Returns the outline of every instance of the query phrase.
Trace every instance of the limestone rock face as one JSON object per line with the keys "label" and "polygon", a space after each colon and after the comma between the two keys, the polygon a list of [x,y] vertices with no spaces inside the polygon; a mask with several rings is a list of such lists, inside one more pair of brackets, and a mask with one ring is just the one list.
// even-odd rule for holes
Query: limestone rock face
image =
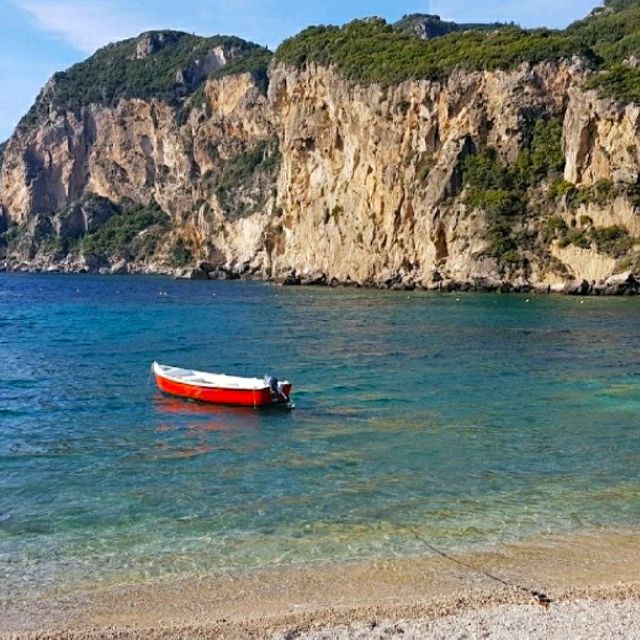
{"label": "limestone rock face", "polygon": [[[23,226],[35,218],[52,218],[61,236],[74,236],[95,230],[91,222],[84,219],[82,211],[66,210],[89,193],[116,203],[157,204],[171,217],[173,224],[166,243],[177,235],[183,235],[190,243],[196,256],[205,258],[210,245],[215,250],[214,236],[224,227],[225,215],[215,192],[215,178],[226,161],[271,136],[271,125],[267,115],[266,100],[249,74],[226,77],[206,84],[202,103],[185,114],[160,101],[122,100],[113,108],[89,106],[78,111],[52,115],[46,124],[16,132],[8,144],[0,176],[0,200],[11,221]],[[160,249],[148,270],[170,270],[171,266]],[[267,193],[260,206],[272,197],[272,183],[258,186]],[[35,258],[18,253],[16,258],[24,263]],[[247,254],[244,245],[237,253]],[[44,263],[50,257],[42,255]]]}
{"label": "limestone rock face", "polygon": [[200,59],[197,59],[186,68],[177,72],[176,77],[176,82],[187,87],[196,86],[208,77],[212,73],[224,67],[231,58],[236,57],[238,52],[232,49],[228,51],[223,47],[215,47]]}
{"label": "limestone rock face", "polygon": [[175,35],[168,32],[150,32],[142,34],[137,41],[134,58],[137,59],[143,59],[149,57],[163,48]]}
{"label": "limestone rock face", "polygon": [[[523,264],[512,268],[499,263],[489,250],[487,216],[466,206],[462,167],[465,157],[491,145],[506,164],[516,162],[530,122],[548,116],[564,118],[565,180],[587,187],[605,178],[617,184],[635,184],[638,179],[638,133],[640,106],[618,106],[579,88],[588,71],[577,59],[558,63],[524,64],[514,71],[454,72],[446,82],[414,81],[389,87],[353,85],[333,70],[311,64],[299,70],[283,65],[271,66],[268,94],[249,72],[209,80],[179,108],[158,100],[122,99],[113,107],[93,105],[65,111],[51,111],[45,120],[17,130],[3,150],[0,172],[0,253],[7,268],[184,273],[195,268],[199,277],[256,277],[309,282],[339,282],[398,287],[445,287],[466,282],[495,289],[503,283],[561,288],[565,281],[602,281],[629,268],[618,257],[599,254],[596,240],[585,246],[560,246],[557,240],[525,248]],[[550,215],[563,219],[568,228],[588,219],[594,227],[624,226],[633,239],[640,237],[640,225],[634,203],[623,195],[607,203],[589,202],[576,209],[546,199],[542,185],[535,211],[522,234],[539,237]],[[144,252],[129,250],[98,257],[74,248],[120,213],[143,206],[158,207],[169,216],[170,224],[155,232],[158,241],[144,243],[146,230],[138,233]],[[181,83],[197,82],[227,62],[225,50],[214,50],[182,72]],[[150,36],[139,40],[134,54],[138,59],[151,55],[164,44]],[[108,204],[95,209],[94,199]]]}
{"label": "limestone rock face", "polygon": [[640,145],[640,106],[636,104],[617,104],[609,100],[600,99],[595,91],[584,91],[577,87],[572,87],[569,92],[569,99],[565,121],[565,135],[566,157],[565,180],[577,184],[593,184],[600,180],[611,180],[619,183],[634,184],[638,181],[640,165],[639,161]]}
{"label": "limestone rock face", "polygon": [[269,99],[281,142],[282,166],[278,182],[279,205],[284,212],[281,233],[270,255],[272,275],[293,271],[305,274],[325,273],[335,278],[375,284],[406,279],[425,285],[432,284],[435,270],[443,277],[458,280],[501,279],[495,264],[483,255],[482,221],[472,218],[456,198],[462,190],[461,161],[483,143],[495,146],[506,160],[517,157],[522,130],[521,121],[526,112],[560,112],[567,89],[581,72],[581,66],[572,64],[523,66],[515,72],[454,73],[445,85],[428,82],[410,82],[389,88],[353,86],[332,71],[312,65],[300,72],[281,66],[272,70]]}

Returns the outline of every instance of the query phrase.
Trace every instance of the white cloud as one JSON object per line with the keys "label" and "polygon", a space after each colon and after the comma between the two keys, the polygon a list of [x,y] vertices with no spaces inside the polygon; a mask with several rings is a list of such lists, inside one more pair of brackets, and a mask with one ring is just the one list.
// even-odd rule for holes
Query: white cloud
{"label": "white cloud", "polygon": [[140,16],[132,15],[131,10],[120,7],[112,2],[91,2],[75,0],[15,0],[15,4],[33,18],[40,29],[54,34],[66,41],[75,48],[83,52],[92,53],[98,48],[112,42],[134,36],[142,31],[155,28]]}

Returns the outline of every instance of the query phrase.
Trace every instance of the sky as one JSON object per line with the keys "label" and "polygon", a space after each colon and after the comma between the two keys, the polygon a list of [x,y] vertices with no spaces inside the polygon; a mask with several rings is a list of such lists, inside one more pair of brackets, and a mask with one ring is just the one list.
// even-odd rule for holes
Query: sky
{"label": "sky", "polygon": [[465,22],[512,21],[525,27],[562,27],[586,15],[599,4],[598,0],[491,0],[480,2],[476,0],[324,0],[320,2],[306,3],[296,0],[152,0],[0,0],[0,141],[7,138],[22,115],[28,110],[39,90],[53,73],[82,60],[103,45],[153,29],[175,29],[205,35],[223,34],[236,35],[274,49],[284,39],[312,24],[342,24],[354,18],[376,15],[393,22],[410,13],[430,13],[439,15],[444,19]]}

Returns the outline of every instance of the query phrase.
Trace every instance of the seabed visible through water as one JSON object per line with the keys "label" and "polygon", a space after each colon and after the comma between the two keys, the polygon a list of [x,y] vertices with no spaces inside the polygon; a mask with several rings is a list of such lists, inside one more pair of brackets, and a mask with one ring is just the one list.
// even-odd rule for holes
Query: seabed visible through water
{"label": "seabed visible through water", "polygon": [[[433,562],[423,540],[449,554],[467,557],[545,540],[558,552],[574,552],[550,540],[580,540],[586,533],[602,540],[633,534],[640,522],[640,345],[637,340],[640,300],[535,296],[390,292],[274,287],[260,283],[171,281],[163,278],[0,274],[0,600],[4,607],[82,594],[194,584],[222,576],[250,581],[261,572],[339,572],[352,567],[405,566]],[[152,361],[242,375],[272,374],[294,381],[295,412],[262,412],[195,405],[162,397],[147,380]]]}

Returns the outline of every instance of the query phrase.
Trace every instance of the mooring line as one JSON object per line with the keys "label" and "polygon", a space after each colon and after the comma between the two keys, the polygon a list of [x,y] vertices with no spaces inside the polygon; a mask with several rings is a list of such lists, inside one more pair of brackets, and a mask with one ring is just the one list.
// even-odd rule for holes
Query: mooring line
{"label": "mooring line", "polygon": [[405,526],[404,529],[410,533],[432,551],[438,555],[469,570],[476,572],[490,579],[506,586],[529,594],[538,604],[547,609],[553,601],[548,596],[542,592],[531,589],[515,582],[511,582],[482,569],[474,566],[441,550],[430,542],[416,529]]}
{"label": "mooring line", "polygon": [[[411,527],[404,526],[403,529],[411,534],[428,548],[438,555],[469,570],[473,571],[502,584],[506,586],[529,594],[535,602],[547,610],[554,601],[542,592],[531,589],[515,582],[511,582],[477,567],[474,566],[446,553],[427,540],[418,530]],[[576,599],[570,602],[579,609],[589,618],[591,612]],[[602,619],[603,620],[591,622],[592,628],[597,628],[603,625],[607,620]]]}

